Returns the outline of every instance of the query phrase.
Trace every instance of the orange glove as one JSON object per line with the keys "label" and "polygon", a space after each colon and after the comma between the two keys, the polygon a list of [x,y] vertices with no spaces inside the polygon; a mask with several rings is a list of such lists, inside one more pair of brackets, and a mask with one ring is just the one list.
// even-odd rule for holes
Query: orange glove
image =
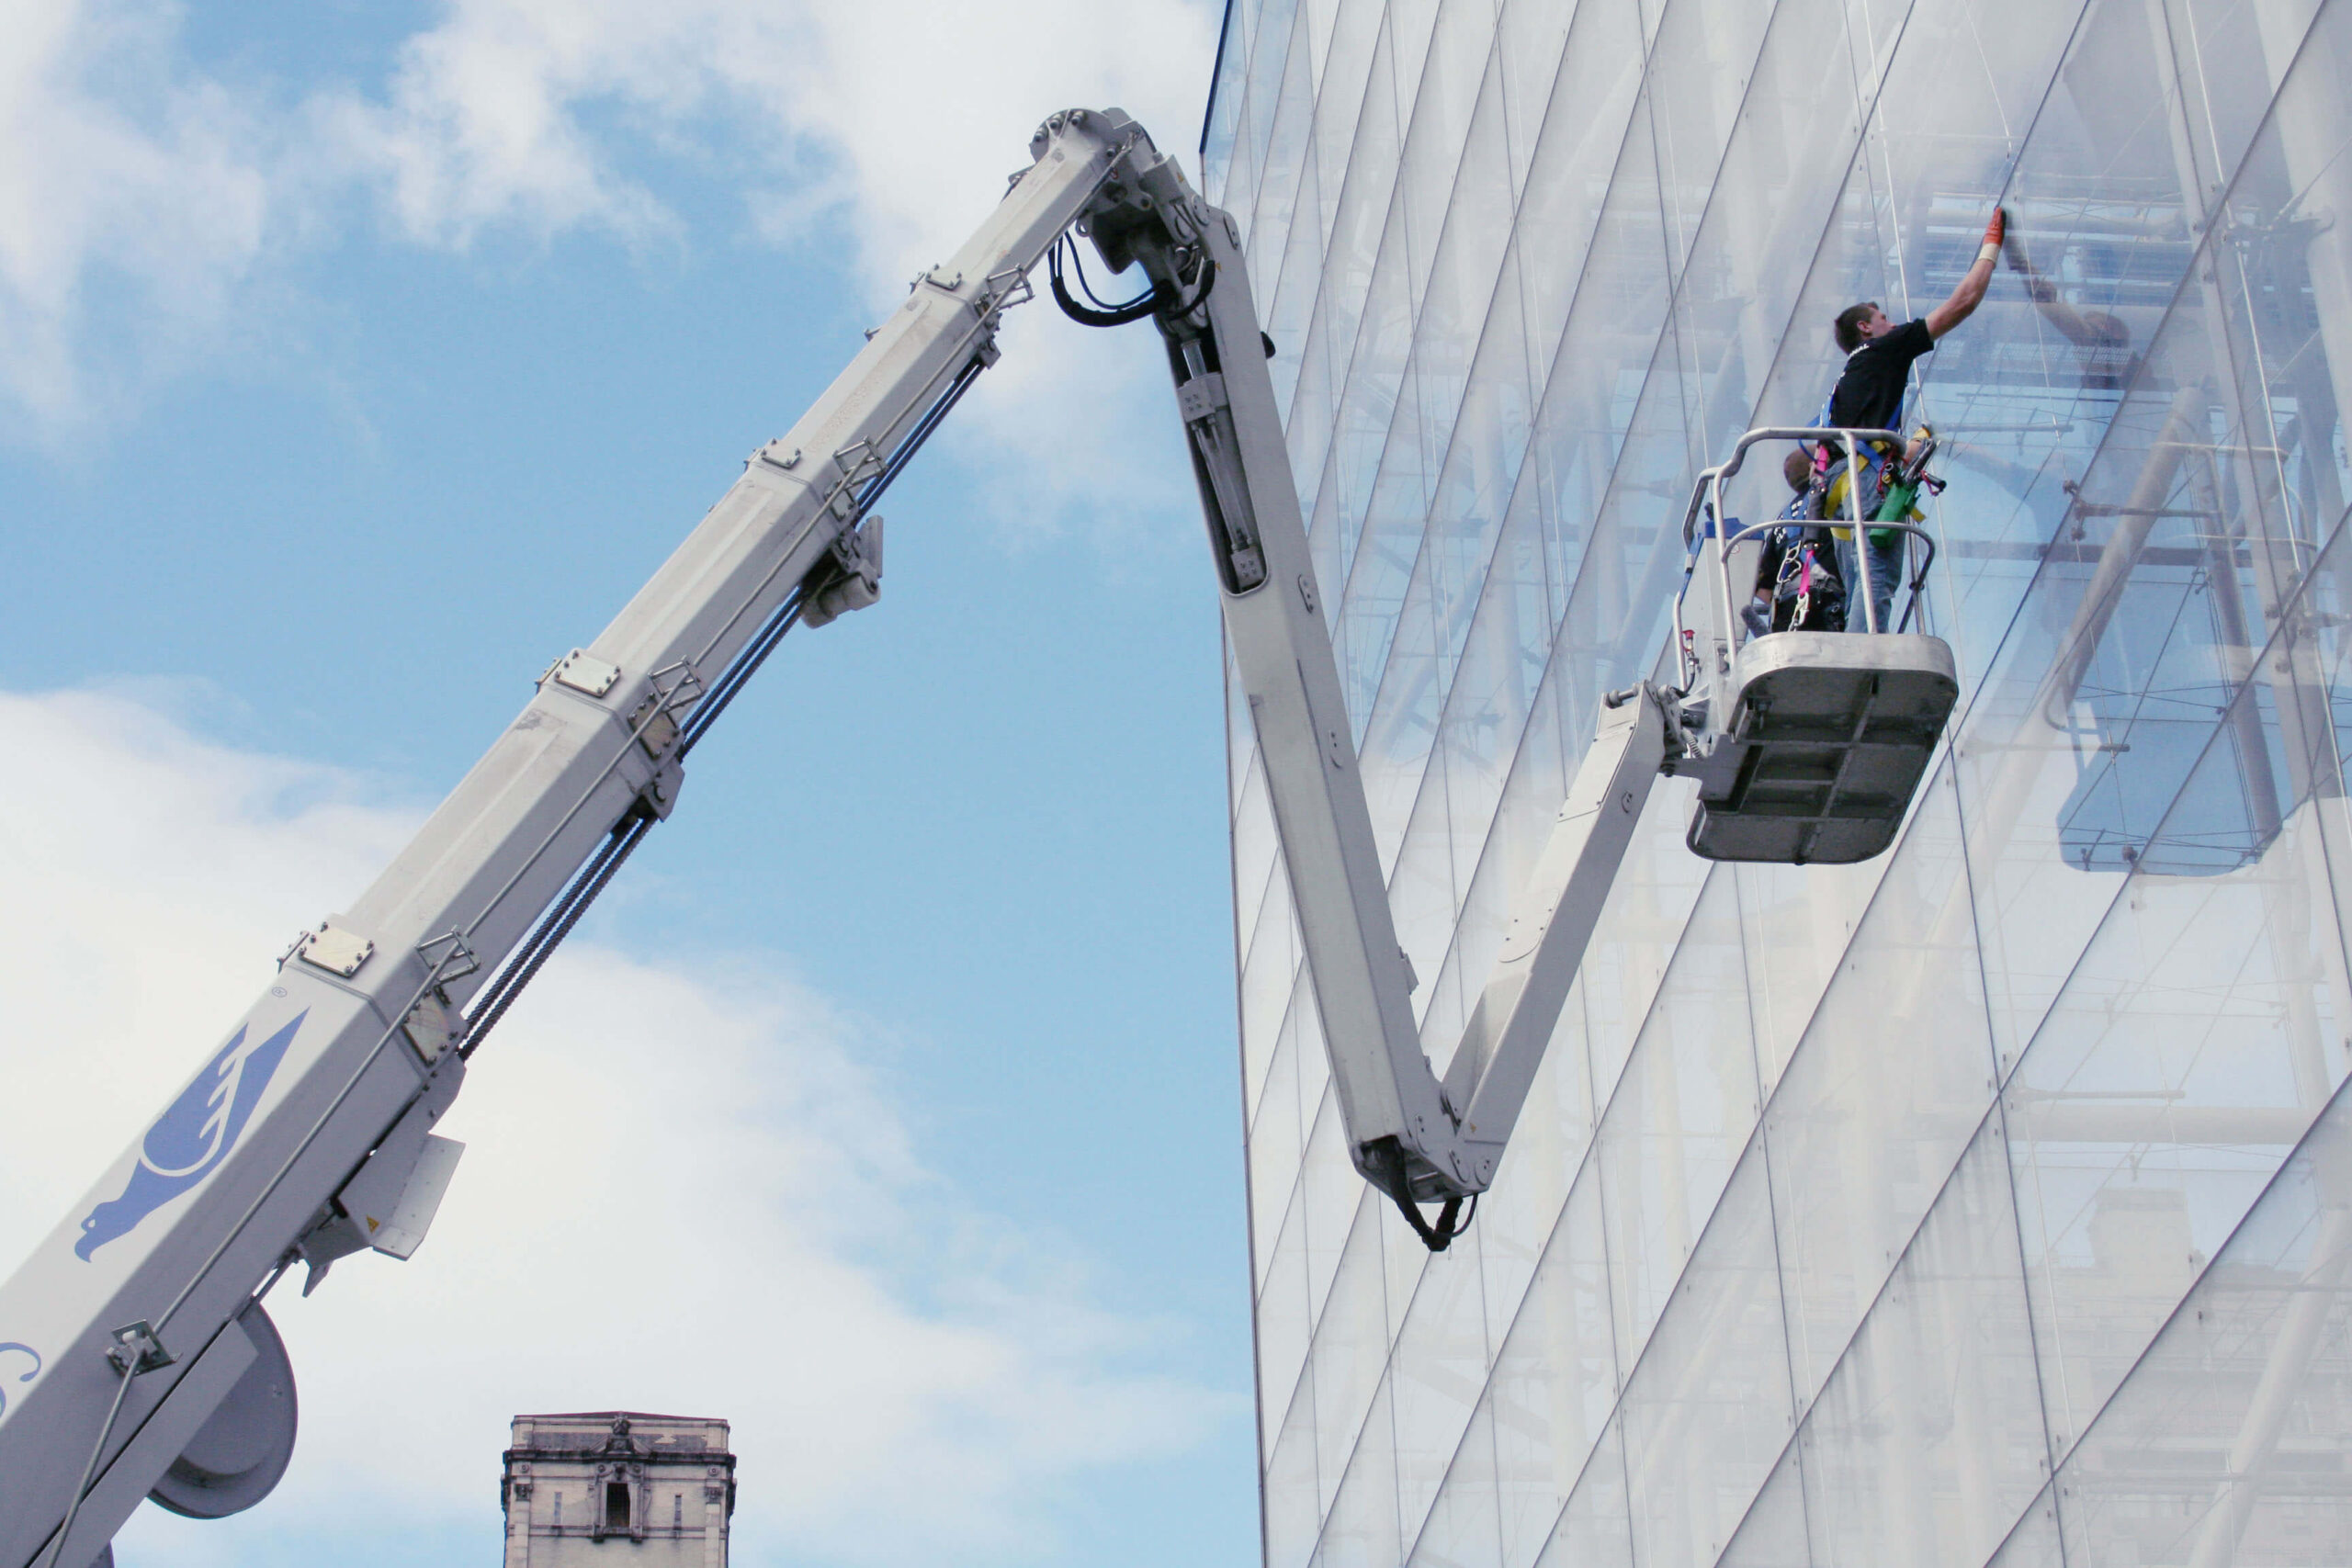
{"label": "orange glove", "polygon": [[2006,213],[2001,208],[1996,207],[1986,227],[1978,257],[1978,261],[1991,261],[1999,257],[2006,231]]}

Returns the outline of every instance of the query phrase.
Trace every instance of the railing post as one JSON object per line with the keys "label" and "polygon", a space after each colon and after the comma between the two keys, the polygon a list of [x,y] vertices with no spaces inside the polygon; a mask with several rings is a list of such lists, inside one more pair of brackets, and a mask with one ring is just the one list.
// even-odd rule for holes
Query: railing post
{"label": "railing post", "polygon": [[1863,523],[1860,500],[1861,474],[1856,441],[1851,431],[1840,433],[1847,453],[1849,502],[1866,631],[1874,635],[1880,631],[1875,609],[1869,541]]}
{"label": "railing post", "polygon": [[1737,622],[1729,579],[1730,560],[1727,520],[1724,515],[1721,491],[1721,476],[1719,471],[1711,481],[1709,503],[1713,522],[1713,546],[1717,558],[1715,570],[1720,593],[1723,645],[1735,657],[1739,646]]}

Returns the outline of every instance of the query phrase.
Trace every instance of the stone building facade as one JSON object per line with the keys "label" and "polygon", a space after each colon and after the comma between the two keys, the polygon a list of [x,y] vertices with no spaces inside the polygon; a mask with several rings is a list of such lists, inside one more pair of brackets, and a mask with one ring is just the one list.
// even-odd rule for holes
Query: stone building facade
{"label": "stone building facade", "polygon": [[735,1456],[729,1450],[729,1424],[721,1419],[610,1412],[516,1416],[503,1462],[502,1505],[505,1517],[504,1568],[725,1568],[733,1506]]}

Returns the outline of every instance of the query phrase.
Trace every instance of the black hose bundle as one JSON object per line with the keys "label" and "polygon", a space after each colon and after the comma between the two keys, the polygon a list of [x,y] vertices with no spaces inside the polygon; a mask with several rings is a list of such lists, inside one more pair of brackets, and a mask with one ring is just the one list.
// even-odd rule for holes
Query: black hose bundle
{"label": "black hose bundle", "polygon": [[[1203,276],[1200,287],[1189,300],[1173,298],[1157,284],[1135,299],[1114,305],[1096,297],[1087,277],[1075,241],[1066,234],[1048,252],[1050,288],[1059,308],[1071,319],[1090,327],[1112,327],[1126,324],[1159,313],[1176,315],[1193,309],[1208,298],[1216,280],[1216,269],[1204,254],[1202,261]],[[1070,254],[1069,266],[1078,278],[1079,288],[1091,304],[1082,304],[1071,293],[1065,279],[1063,253],[1066,246]]]}

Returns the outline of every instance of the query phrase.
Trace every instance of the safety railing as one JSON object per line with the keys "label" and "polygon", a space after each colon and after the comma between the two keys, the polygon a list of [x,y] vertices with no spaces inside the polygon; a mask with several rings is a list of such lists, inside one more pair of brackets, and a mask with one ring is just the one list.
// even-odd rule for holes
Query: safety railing
{"label": "safety railing", "polygon": [[[1845,516],[1820,518],[1776,517],[1727,533],[1723,498],[1724,483],[1739,472],[1751,447],[1768,441],[1835,442],[1844,449],[1848,474],[1861,473],[1860,449],[1864,444],[1885,444],[1896,456],[1887,459],[1890,466],[1899,461],[1905,439],[1891,430],[1838,427],[1774,427],[1750,429],[1740,437],[1728,459],[1698,474],[1682,525],[1682,538],[1692,567],[1676,604],[1676,639],[1688,662],[1694,655],[1685,632],[1684,601],[1694,584],[1712,594],[1728,654],[1735,655],[1747,638],[1731,579],[1734,551],[1738,543],[1784,528],[1852,528],[1857,581],[1843,584],[1849,598],[1860,594],[1864,632],[1874,635],[1887,630],[1879,624],[1869,534],[1886,530],[1917,537],[1924,548],[1909,580],[1910,595],[1894,630],[1907,628],[1917,608],[1919,593],[1937,552],[1936,540],[1927,529],[1910,523],[1875,521],[1862,516],[1863,484],[1851,479],[1846,486]],[[1701,583],[1696,573],[1710,536],[1717,545],[1708,583]]]}

